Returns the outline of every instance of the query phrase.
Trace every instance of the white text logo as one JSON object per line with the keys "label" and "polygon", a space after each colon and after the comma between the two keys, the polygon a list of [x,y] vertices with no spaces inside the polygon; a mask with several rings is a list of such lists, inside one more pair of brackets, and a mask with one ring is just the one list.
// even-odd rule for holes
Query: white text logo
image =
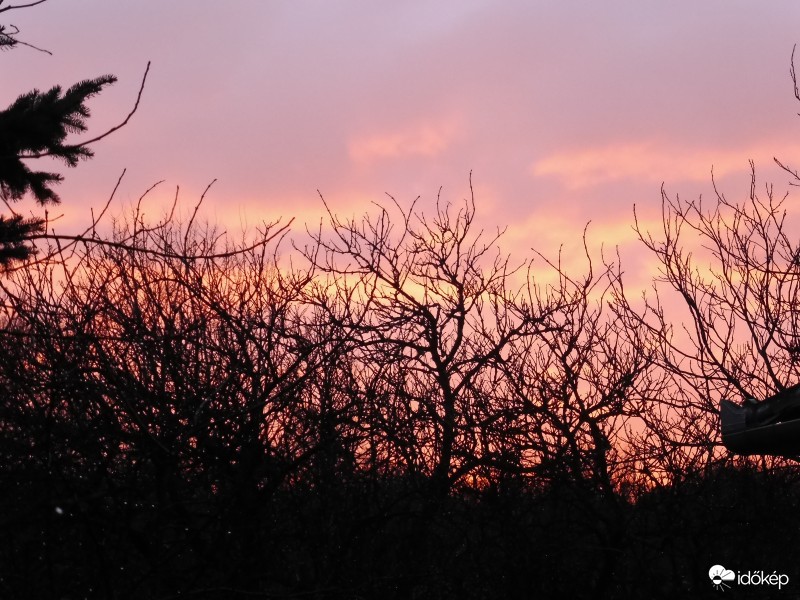
{"label": "white text logo", "polygon": [[711,567],[708,574],[714,588],[723,591],[730,588],[733,583],[744,586],[754,586],[767,585],[776,586],[780,589],[789,583],[789,576],[785,574],[779,574],[774,571],[772,573],[761,571],[734,572],[733,570],[728,569],[718,564]]}

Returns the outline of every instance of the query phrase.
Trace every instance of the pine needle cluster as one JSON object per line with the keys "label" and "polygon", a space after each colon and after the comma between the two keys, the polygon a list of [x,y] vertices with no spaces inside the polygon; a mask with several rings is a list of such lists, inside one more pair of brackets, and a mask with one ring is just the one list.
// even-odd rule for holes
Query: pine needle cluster
{"label": "pine needle cluster", "polygon": [[16,101],[0,113],[0,193],[5,201],[17,201],[30,191],[40,204],[57,203],[61,200],[51,186],[62,181],[62,175],[54,172],[32,170],[24,160],[49,156],[63,160],[70,167],[76,166],[80,160],[92,157],[93,153],[89,147],[79,144],[73,145],[65,144],[67,134],[86,132],[86,120],[91,114],[85,102],[98,93],[106,86],[115,82],[117,77],[106,75],[95,79],[82,81],[71,87],[63,93],[61,86],[55,86],[44,93],[35,89],[18,97]]}
{"label": "pine needle cluster", "polygon": [[[32,169],[25,161],[46,157],[60,159],[69,167],[75,167],[80,160],[94,156],[87,143],[66,144],[67,135],[85,133],[90,112],[86,102],[116,80],[112,74],[80,82],[63,91],[60,85],[43,92],[35,89],[18,97],[9,107],[0,112],[0,197],[6,204],[18,201],[30,193],[40,205],[57,204],[61,201],[53,186],[63,181],[63,176],[56,172]],[[0,215],[0,269],[5,269],[14,261],[24,261],[35,254],[35,248],[26,242],[31,235],[43,232],[44,220],[37,218],[26,218],[16,214],[8,218]],[[0,28],[0,48],[7,36]]]}

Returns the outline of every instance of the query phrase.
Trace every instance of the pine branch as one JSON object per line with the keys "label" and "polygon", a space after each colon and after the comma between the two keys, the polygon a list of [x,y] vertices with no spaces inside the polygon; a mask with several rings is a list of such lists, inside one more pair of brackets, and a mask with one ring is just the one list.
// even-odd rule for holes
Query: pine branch
{"label": "pine branch", "polygon": [[91,115],[85,101],[101,92],[105,86],[116,82],[116,76],[106,75],[95,79],[82,81],[72,86],[63,95],[61,86],[56,86],[45,92],[34,90],[22,95],[10,106],[0,113],[0,195],[13,201],[21,199],[26,193],[31,192],[40,204],[59,203],[59,198],[51,186],[60,182],[62,178],[60,174],[42,171],[32,171],[22,159],[50,156],[62,159],[70,167],[74,167],[82,159],[90,158],[94,153],[84,145],[64,145],[68,133],[79,133],[87,130],[86,119]]}
{"label": "pine branch", "polygon": [[25,242],[33,236],[38,235],[44,232],[44,221],[40,219],[24,219],[19,215],[15,215],[10,218],[0,215],[0,268],[5,269],[14,261],[25,261],[36,253],[36,249]]}
{"label": "pine branch", "polygon": [[0,25],[0,50],[13,48],[18,42],[13,36],[17,34],[19,31],[16,27],[12,25],[13,30],[8,32],[7,26]]}

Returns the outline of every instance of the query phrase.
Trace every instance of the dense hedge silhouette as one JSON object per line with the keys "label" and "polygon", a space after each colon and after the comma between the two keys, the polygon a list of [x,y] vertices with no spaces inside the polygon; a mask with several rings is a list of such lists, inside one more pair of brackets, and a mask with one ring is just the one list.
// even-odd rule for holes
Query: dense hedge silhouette
{"label": "dense hedge silhouette", "polygon": [[[785,459],[733,459],[718,447],[714,405],[732,387],[769,390],[793,381],[792,361],[760,360],[749,364],[723,351],[713,363],[706,339],[722,330],[697,318],[699,348],[684,340],[680,362],[665,307],[628,301],[619,266],[587,260],[585,274],[568,274],[542,256],[516,265],[499,250],[503,239],[473,231],[475,205],[471,199],[455,206],[439,201],[431,215],[395,204],[358,220],[329,219],[328,225],[292,250],[267,226],[253,244],[236,245],[209,229],[168,219],[147,225],[138,212],[119,222],[111,239],[44,253],[54,259],[37,261],[2,280],[0,444],[0,592],[7,598],[461,598],[714,596],[707,570],[715,562],[796,573],[788,558],[797,541],[797,470]],[[781,206],[751,200],[740,205],[718,203],[716,215],[731,210],[739,235],[745,232],[741,214],[773,219]],[[789,339],[794,298],[787,287],[761,299]],[[643,234],[652,250],[686,269],[691,265]],[[688,294],[699,316],[715,297]],[[754,260],[751,279],[730,278],[730,288],[758,279]],[[672,284],[701,280],[682,271]],[[791,273],[773,257],[769,272]]]}

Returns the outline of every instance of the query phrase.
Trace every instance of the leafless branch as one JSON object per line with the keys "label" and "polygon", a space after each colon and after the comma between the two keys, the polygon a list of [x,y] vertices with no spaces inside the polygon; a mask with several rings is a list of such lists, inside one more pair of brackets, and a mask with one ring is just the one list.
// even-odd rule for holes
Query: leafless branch
{"label": "leafless branch", "polygon": [[[26,8],[32,7],[43,3],[48,0],[40,0],[26,4],[16,5],[12,5],[4,7],[0,7],[0,13],[15,9]],[[2,5],[5,0],[0,0],[0,5]]]}
{"label": "leafless branch", "polygon": [[[794,90],[794,95],[797,100],[800,101],[800,89],[798,85],[794,59],[796,48],[796,43],[793,47],[790,64],[790,75],[792,79]],[[800,113],[797,114],[800,115]]]}
{"label": "leafless branch", "polygon": [[96,237],[88,237],[80,235],[40,234],[27,237],[28,240],[56,240],[90,244],[98,246],[112,247],[146,255],[183,260],[212,260],[230,257],[245,253],[266,245],[287,233],[294,219],[293,217],[284,225],[267,237],[249,246],[221,253],[190,255],[160,251],[116,241],[100,239]]}
{"label": "leafless branch", "polygon": [[123,122],[116,126],[108,130],[104,133],[96,137],[78,144],[74,147],[83,147],[103,139],[112,133],[118,130],[126,125],[134,114],[138,108],[145,85],[147,76],[151,65],[151,61],[148,61],[145,72],[142,79],[135,104],[134,106]]}

